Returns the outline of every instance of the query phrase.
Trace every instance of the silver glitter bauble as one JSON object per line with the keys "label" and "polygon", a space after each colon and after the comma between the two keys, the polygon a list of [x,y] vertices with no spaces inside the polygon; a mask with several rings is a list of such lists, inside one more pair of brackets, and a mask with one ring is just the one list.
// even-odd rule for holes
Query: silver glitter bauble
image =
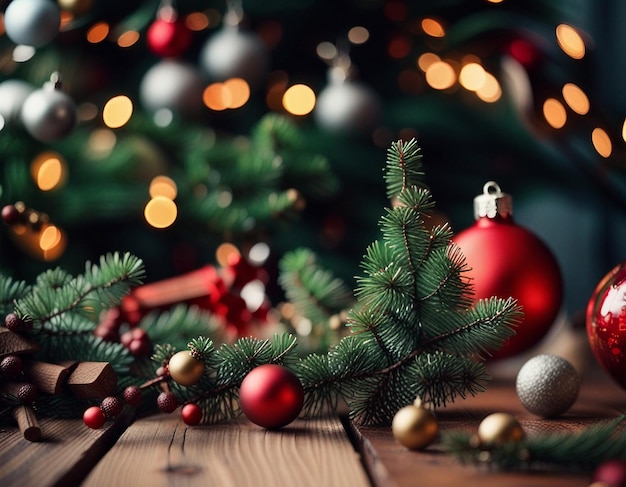
{"label": "silver glitter bauble", "polygon": [[531,413],[546,418],[554,418],[566,412],[574,403],[577,399],[580,387],[580,378],[576,369],[564,358],[549,354],[541,354],[530,359],[521,367],[516,380],[516,391],[523,406]]}
{"label": "silver glitter bauble", "polygon": [[208,39],[200,52],[199,64],[209,78],[214,81],[223,81],[230,78],[243,78],[253,89],[258,87],[266,79],[269,69],[269,54],[267,48],[260,38],[253,33],[242,31],[236,26],[227,25]]}
{"label": "silver glitter bauble", "polygon": [[49,0],[13,0],[8,6],[4,14],[4,24],[7,36],[15,43],[35,47],[40,47],[49,43],[57,36],[60,26],[60,11],[55,1]]}
{"label": "silver glitter bauble", "polygon": [[9,125],[21,123],[21,110],[24,102],[29,95],[34,91],[34,87],[27,82],[20,80],[6,80],[0,84],[0,117],[2,117],[4,124]]}
{"label": "silver glitter bauble", "polygon": [[344,135],[370,135],[379,121],[381,108],[378,96],[372,89],[360,83],[348,80],[343,82],[332,82],[322,90],[317,99],[314,115],[316,121],[320,127],[327,131]]}
{"label": "silver glitter bauble", "polygon": [[161,109],[167,109],[177,112],[189,114],[199,111],[202,107],[202,95],[204,87],[199,72],[196,67],[188,63],[173,59],[167,59],[159,62],[151,67],[144,75],[140,84],[140,99],[143,106],[147,111],[155,112]]}
{"label": "silver glitter bauble", "polygon": [[27,97],[22,106],[21,118],[25,128],[35,139],[44,142],[50,142],[57,141],[67,136],[74,130],[77,120],[76,106],[72,98],[61,90],[58,75],[54,72],[50,81],[44,84],[43,88],[35,90]]}

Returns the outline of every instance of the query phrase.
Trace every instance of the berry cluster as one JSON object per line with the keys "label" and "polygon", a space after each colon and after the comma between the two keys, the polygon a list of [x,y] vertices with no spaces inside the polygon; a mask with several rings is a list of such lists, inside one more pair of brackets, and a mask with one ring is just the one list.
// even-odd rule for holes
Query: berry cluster
{"label": "berry cluster", "polygon": [[[94,334],[107,341],[118,342],[128,348],[132,355],[137,357],[148,356],[151,351],[151,346],[148,334],[142,329],[138,327],[133,327],[123,322],[119,308],[112,308],[105,311],[101,320],[94,332]],[[123,326],[127,329],[121,332]]]}
{"label": "berry cluster", "polygon": [[[183,405],[181,411],[181,417],[184,423],[191,426],[199,424],[202,419],[202,410],[196,403],[188,403]],[[157,398],[157,405],[160,410],[165,413],[172,413],[179,407],[178,400],[173,392],[169,391],[164,391],[159,394]]]}
{"label": "berry cluster", "polygon": [[104,398],[99,406],[93,406],[88,408],[83,415],[83,421],[86,426],[93,429],[100,429],[105,423],[108,418],[113,418],[117,417],[122,413],[125,404],[135,407],[141,405],[142,395],[141,387],[136,386],[129,386],[122,392],[122,398],[114,396],[109,396]]}

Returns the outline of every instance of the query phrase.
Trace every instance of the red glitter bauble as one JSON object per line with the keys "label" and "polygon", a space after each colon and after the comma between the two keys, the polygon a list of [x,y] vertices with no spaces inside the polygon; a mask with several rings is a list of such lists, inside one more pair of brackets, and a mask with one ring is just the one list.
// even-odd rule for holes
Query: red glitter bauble
{"label": "red glitter bauble", "polygon": [[596,359],[617,383],[626,389],[626,261],[615,267],[599,282],[588,303],[586,314],[587,333],[591,348]]}
{"label": "red glitter bauble", "polygon": [[106,416],[99,406],[93,406],[84,411],[83,417],[83,421],[85,425],[92,429],[99,429],[103,426],[106,421]]}
{"label": "red glitter bauble", "polygon": [[516,224],[511,215],[511,198],[502,192],[496,183],[488,182],[484,188],[484,193],[475,199],[475,224],[452,238],[460,248],[470,269],[466,275],[471,279],[475,293],[473,299],[486,299],[494,296],[502,298],[514,297],[522,307],[524,318],[515,329],[516,334],[505,342],[500,349],[491,351],[491,359],[498,359],[514,356],[536,345],[546,334],[556,319],[562,303],[563,285],[559,266],[553,254],[545,244],[530,231]]}
{"label": "red glitter bauble", "polygon": [[161,18],[157,18],[151,25],[147,32],[147,44],[151,51],[157,55],[163,57],[177,57],[184,53],[190,47],[192,40],[192,33],[181,20],[170,20]]}
{"label": "red glitter bauble", "polygon": [[268,429],[277,429],[287,425],[296,419],[303,407],[304,397],[303,388],[298,378],[292,371],[285,367],[273,364],[266,364],[254,368],[242,381],[240,389],[240,405],[243,412],[253,423]]}

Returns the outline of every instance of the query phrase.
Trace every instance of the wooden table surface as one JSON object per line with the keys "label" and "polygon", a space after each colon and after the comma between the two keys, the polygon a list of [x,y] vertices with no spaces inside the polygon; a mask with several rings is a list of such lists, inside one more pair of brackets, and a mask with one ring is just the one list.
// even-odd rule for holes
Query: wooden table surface
{"label": "wooden table surface", "polygon": [[[89,487],[112,486],[152,487],[185,485],[278,487],[285,486],[384,486],[395,487],[480,486],[587,487],[590,483],[590,474],[561,473],[502,473],[460,463],[442,450],[438,442],[422,452],[409,451],[396,442],[388,427],[358,427],[337,418],[298,420],[279,431],[267,431],[250,423],[244,418],[224,424],[187,428],[177,414],[152,416],[134,421],[127,415],[97,431],[87,429],[80,420],[41,420],[43,441],[35,443],[24,440],[16,428],[0,431],[0,487],[23,486],[36,487],[84,485]],[[458,401],[437,413],[441,428],[475,428],[486,415],[498,411],[514,413],[529,434],[548,431],[574,431],[616,416],[626,409],[626,393],[598,370],[585,375],[578,402],[563,417],[553,420],[540,419],[523,410],[515,393],[513,378],[491,381],[487,391],[474,397]]]}

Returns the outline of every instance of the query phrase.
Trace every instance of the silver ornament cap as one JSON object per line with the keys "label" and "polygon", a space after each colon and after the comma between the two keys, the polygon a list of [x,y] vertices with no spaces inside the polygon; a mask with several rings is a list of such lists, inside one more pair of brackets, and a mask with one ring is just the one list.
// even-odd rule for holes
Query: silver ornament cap
{"label": "silver ornament cap", "polygon": [[502,192],[500,186],[494,181],[488,181],[483,187],[483,193],[474,198],[474,216],[476,220],[482,217],[494,218],[498,216],[505,218],[512,215],[513,209],[512,197],[508,194]]}
{"label": "silver ornament cap", "polygon": [[580,377],[574,366],[564,358],[550,354],[541,354],[530,359],[523,365],[518,373],[516,381],[516,392],[524,408],[535,415],[546,418],[555,418],[567,411],[575,402],[578,396],[580,387]]}

